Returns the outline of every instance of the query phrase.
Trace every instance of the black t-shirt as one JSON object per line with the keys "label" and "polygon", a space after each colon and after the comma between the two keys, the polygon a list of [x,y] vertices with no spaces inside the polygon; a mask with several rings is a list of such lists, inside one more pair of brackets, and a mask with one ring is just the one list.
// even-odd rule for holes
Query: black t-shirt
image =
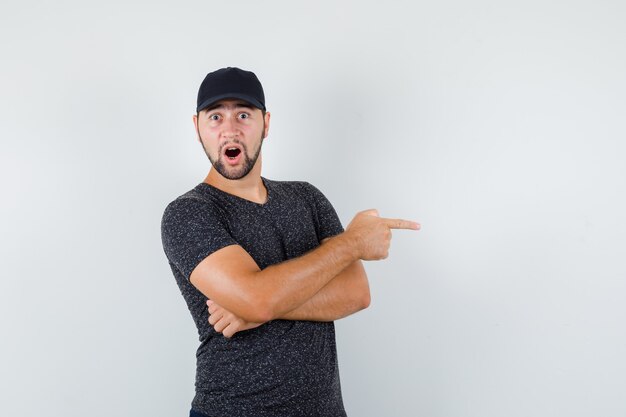
{"label": "black t-shirt", "polygon": [[229,194],[205,183],[201,183],[169,204],[162,218],[162,243],[174,276],[198,329],[200,345],[197,351],[196,392],[191,407],[212,417],[238,416],[271,417],[288,416],[345,416],[340,387],[333,322],[273,320],[257,328],[239,332],[229,339],[216,332],[208,322],[207,298],[189,282],[192,270],[206,257],[225,246],[237,244],[247,251],[261,269],[302,255],[318,246],[323,239],[344,232],[333,206],[318,189],[306,182],[268,180],[262,177],[267,191],[267,202],[260,204]]}

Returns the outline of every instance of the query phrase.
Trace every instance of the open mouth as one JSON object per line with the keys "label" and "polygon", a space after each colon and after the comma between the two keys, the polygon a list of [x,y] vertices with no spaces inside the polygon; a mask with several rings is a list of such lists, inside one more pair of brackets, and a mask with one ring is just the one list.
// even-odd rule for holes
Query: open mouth
{"label": "open mouth", "polygon": [[230,147],[226,149],[225,154],[229,159],[233,160],[237,158],[241,152],[242,151],[238,148],[234,147]]}

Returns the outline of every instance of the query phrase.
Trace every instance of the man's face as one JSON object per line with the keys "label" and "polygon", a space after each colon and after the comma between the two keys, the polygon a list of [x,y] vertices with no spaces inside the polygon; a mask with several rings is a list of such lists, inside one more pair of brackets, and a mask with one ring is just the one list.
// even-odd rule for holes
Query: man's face
{"label": "man's face", "polygon": [[199,139],[213,167],[224,177],[231,180],[236,180],[245,177],[254,167],[260,154],[263,138],[267,136],[269,128],[269,112],[264,115],[261,110],[241,100],[226,99],[217,102],[193,117]]}

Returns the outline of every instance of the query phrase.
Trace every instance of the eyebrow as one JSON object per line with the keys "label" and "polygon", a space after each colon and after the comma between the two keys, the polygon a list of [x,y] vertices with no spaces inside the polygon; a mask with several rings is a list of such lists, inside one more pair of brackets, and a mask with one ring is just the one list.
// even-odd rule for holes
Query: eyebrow
{"label": "eyebrow", "polygon": [[[234,104],[236,108],[243,108],[252,109],[253,107],[249,104],[245,102],[238,102]],[[209,107],[205,109],[207,113],[213,110],[226,107],[222,104],[216,104],[214,105]]]}

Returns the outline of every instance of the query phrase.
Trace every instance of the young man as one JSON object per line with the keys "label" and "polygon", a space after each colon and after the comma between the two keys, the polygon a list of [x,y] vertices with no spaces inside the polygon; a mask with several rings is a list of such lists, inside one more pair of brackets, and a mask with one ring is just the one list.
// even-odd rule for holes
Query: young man
{"label": "young man", "polygon": [[333,321],[366,308],[370,301],[368,281],[361,261],[387,258],[392,228],[419,229],[419,224],[410,221],[380,218],[375,209],[358,213],[344,231],[333,206],[318,189],[306,182],[270,180],[261,176],[261,147],[270,127],[270,113],[266,111],[262,86],[254,73],[229,67],[209,73],[200,86],[196,113],[193,117],[198,139],[213,166],[204,181],[170,203],[165,210],[162,221],[162,243],[172,271],[198,329],[200,342],[197,352],[196,392],[190,413],[191,417],[254,416],[345,416],[340,387]]}

